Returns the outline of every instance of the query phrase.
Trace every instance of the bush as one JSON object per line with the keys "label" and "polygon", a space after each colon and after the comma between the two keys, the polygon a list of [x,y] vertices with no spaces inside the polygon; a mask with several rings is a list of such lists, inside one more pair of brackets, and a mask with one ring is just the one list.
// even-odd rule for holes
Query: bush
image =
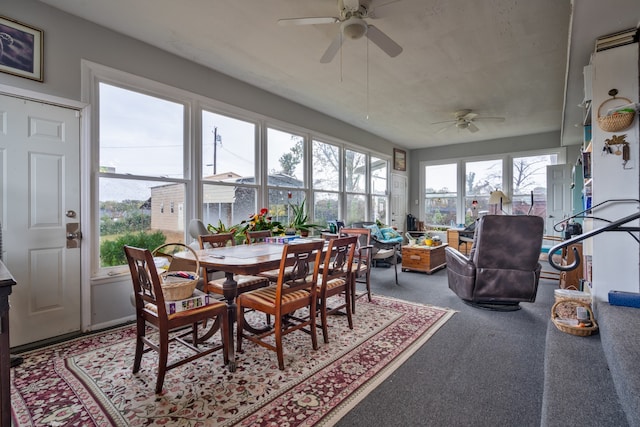
{"label": "bush", "polygon": [[142,231],[137,233],[127,233],[119,237],[115,240],[101,242],[100,249],[101,266],[105,267],[123,265],[127,264],[126,257],[123,248],[125,244],[128,245],[153,250],[166,242],[166,236],[160,231],[148,233]]}

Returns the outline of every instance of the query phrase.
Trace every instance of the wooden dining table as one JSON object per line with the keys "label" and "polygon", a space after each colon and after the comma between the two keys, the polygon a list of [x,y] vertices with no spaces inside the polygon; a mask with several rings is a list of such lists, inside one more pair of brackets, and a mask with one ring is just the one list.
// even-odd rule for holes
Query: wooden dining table
{"label": "wooden dining table", "polygon": [[[229,369],[233,372],[236,366],[235,357],[234,334],[233,327],[236,317],[237,280],[233,279],[235,275],[255,275],[259,273],[279,268],[284,248],[284,244],[270,243],[257,243],[253,244],[194,250],[201,267],[224,272],[225,278],[223,285],[223,294],[228,306],[228,322],[230,342],[229,349]],[[190,261],[197,262],[192,251],[174,253],[174,257]],[[217,329],[212,328],[201,338],[204,342],[215,333]],[[308,242],[313,239],[297,239],[293,242]]]}

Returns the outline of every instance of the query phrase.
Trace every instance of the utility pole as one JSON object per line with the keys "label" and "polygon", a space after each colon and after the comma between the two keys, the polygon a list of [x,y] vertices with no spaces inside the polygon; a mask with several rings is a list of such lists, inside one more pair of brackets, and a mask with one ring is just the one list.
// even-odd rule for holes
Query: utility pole
{"label": "utility pole", "polygon": [[217,165],[216,167],[217,161],[217,146],[218,142],[221,142],[221,137],[217,132],[217,127],[214,127],[214,134],[213,155],[213,175],[217,175]]}

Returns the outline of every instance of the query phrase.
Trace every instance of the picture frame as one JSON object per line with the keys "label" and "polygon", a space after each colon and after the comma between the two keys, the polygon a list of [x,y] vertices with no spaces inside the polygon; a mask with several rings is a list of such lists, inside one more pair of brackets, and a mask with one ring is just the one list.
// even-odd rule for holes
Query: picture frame
{"label": "picture frame", "polygon": [[393,169],[395,170],[402,171],[406,171],[406,153],[405,151],[400,149],[394,148],[393,153]]}
{"label": "picture frame", "polygon": [[30,79],[41,82],[43,81],[43,31],[4,16],[0,16],[0,71],[6,73]]}

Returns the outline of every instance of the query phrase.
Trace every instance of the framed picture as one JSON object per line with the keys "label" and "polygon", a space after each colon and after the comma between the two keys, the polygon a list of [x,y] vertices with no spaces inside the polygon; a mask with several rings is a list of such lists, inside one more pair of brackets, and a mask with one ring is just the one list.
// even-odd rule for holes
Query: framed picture
{"label": "framed picture", "polygon": [[43,31],[5,17],[0,16],[0,71],[22,77],[42,82],[43,80]]}
{"label": "framed picture", "polygon": [[406,171],[406,152],[402,150],[395,148],[394,147],[393,156],[393,166],[394,170],[405,171]]}

